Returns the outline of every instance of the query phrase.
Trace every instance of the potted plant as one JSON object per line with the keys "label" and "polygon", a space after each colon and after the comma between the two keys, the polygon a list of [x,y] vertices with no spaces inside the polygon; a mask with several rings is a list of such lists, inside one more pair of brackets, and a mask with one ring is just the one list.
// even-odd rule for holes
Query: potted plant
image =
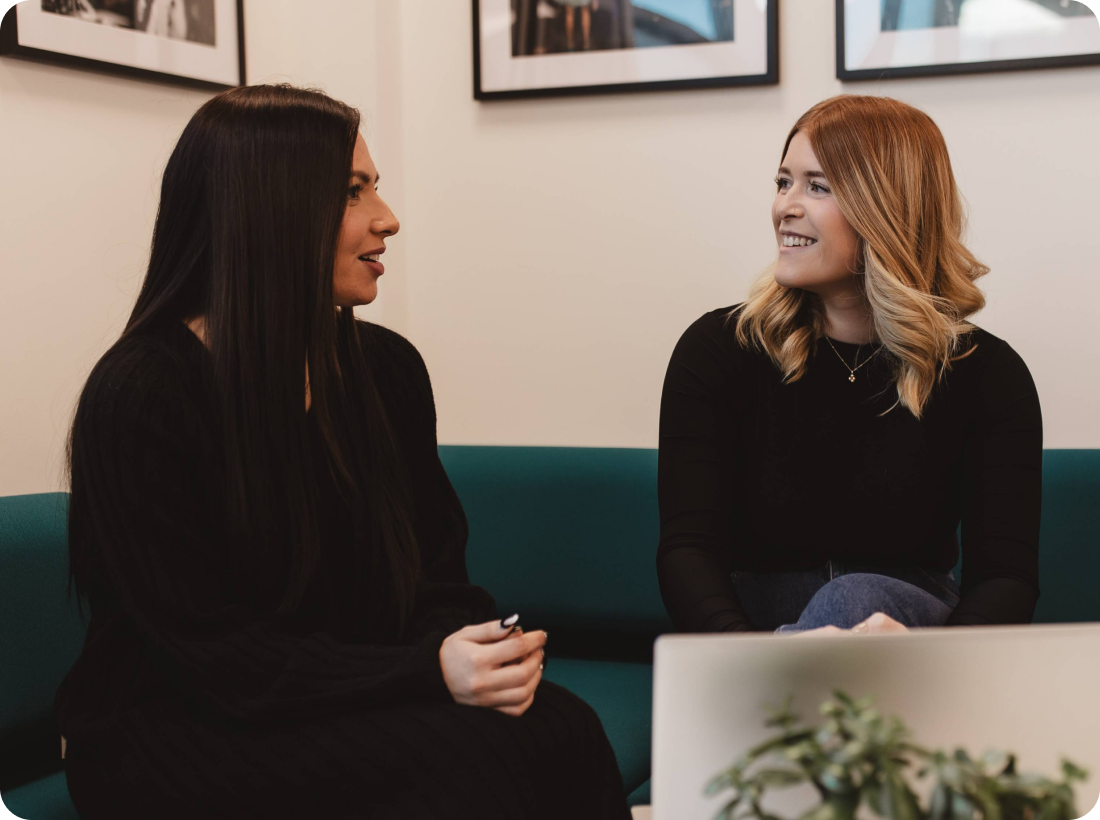
{"label": "potted plant", "polygon": [[[854,700],[839,690],[819,708],[824,721],[818,726],[802,727],[790,708],[791,698],[766,722],[780,733],[749,750],[730,767],[710,780],[705,791],[710,796],[730,793],[715,820],[779,820],[761,806],[762,797],[770,789],[810,782],[820,794],[821,801],[797,820],[855,820],[858,811],[867,810],[887,820],[1077,820],[1072,783],[1086,779],[1088,773],[1066,759],[1062,761],[1062,780],[1017,773],[1015,755],[992,751],[976,759],[960,748],[952,754],[925,749],[909,741],[909,732],[900,719],[879,714],[870,698]],[[915,767],[917,778],[935,777],[927,807],[922,807],[904,775]]]}

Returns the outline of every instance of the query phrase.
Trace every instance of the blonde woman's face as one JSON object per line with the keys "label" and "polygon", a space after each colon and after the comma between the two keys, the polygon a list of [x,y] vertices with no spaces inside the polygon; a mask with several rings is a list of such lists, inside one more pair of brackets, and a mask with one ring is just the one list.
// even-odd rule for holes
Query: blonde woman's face
{"label": "blonde woman's face", "polygon": [[385,250],[385,239],[397,233],[400,227],[397,219],[377,192],[378,174],[361,134],[355,146],[349,179],[345,211],[337,244],[333,285],[335,305],[340,306],[353,306],[371,303],[376,297],[378,292],[377,280],[385,271],[380,257]]}
{"label": "blonde woman's face", "polygon": [[859,248],[859,237],[843,215],[806,136],[799,131],[792,139],[777,176],[777,190],[772,209],[772,219],[778,246],[778,258],[774,275],[776,282],[785,287],[802,289],[814,292],[823,297],[846,294],[855,291]]}

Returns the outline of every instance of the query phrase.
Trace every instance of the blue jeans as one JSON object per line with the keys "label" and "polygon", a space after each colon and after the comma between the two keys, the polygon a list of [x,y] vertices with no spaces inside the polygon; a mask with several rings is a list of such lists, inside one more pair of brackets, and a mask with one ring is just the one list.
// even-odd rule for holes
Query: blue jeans
{"label": "blue jeans", "polygon": [[828,625],[848,629],[880,610],[908,627],[943,626],[959,601],[959,587],[950,573],[911,567],[891,568],[848,565],[830,560],[821,569],[787,572],[734,572],[732,579],[745,612],[758,628],[779,633],[799,632]]}

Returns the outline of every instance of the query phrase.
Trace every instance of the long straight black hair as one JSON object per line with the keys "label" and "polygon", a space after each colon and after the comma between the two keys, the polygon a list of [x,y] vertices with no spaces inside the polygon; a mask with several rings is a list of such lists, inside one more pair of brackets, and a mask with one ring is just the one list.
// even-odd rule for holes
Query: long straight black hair
{"label": "long straight black hair", "polygon": [[[120,341],[201,315],[212,360],[213,389],[222,431],[223,472],[227,539],[256,577],[271,577],[273,563],[286,560],[276,613],[290,614],[297,610],[320,558],[319,500],[311,468],[313,457],[305,408],[305,367],[307,362],[312,409],[331,476],[353,513],[358,575],[368,616],[367,634],[384,635],[402,631],[412,606],[421,563],[410,515],[408,480],[371,371],[368,354],[351,308],[335,308],[333,289],[334,262],[360,120],[357,110],[318,91],[281,84],[238,87],[219,94],[200,107],[186,126],[165,167],[147,274]],[[80,558],[73,555],[74,580]]]}

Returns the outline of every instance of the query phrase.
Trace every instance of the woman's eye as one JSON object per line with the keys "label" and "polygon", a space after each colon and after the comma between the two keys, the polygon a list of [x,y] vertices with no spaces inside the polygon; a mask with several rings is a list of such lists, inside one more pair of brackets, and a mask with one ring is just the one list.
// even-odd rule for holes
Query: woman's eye
{"label": "woman's eye", "polygon": [[357,199],[359,193],[363,188],[362,184],[357,184],[349,187],[348,193],[349,197],[353,199]]}
{"label": "woman's eye", "polygon": [[[826,194],[830,193],[828,188],[820,184],[811,182],[809,186],[812,192]],[[778,190],[782,191],[785,187],[790,185],[790,180],[785,178],[777,177],[774,181],[777,186]]]}

